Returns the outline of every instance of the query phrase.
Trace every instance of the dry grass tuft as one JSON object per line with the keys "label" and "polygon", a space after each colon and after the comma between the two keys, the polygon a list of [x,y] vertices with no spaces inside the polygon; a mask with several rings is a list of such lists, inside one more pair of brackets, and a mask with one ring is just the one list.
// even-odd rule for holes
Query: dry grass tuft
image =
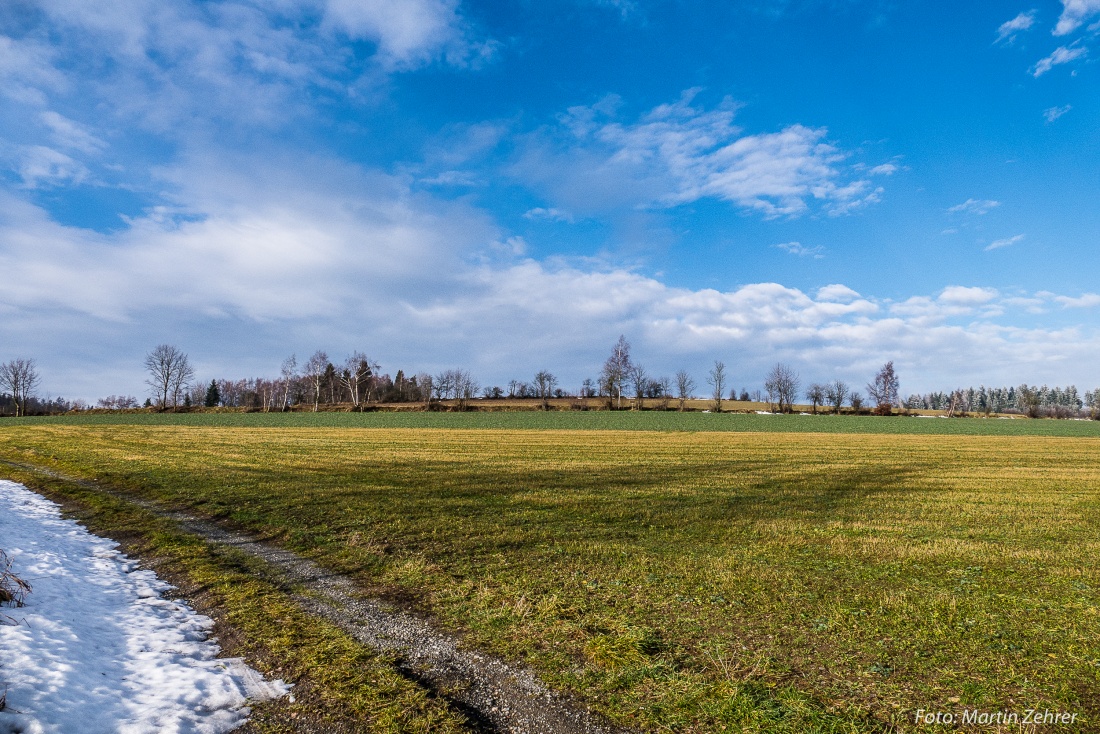
{"label": "dry grass tuft", "polygon": [[8,605],[22,608],[27,594],[31,592],[31,586],[11,571],[11,561],[4,550],[0,549],[0,605]]}

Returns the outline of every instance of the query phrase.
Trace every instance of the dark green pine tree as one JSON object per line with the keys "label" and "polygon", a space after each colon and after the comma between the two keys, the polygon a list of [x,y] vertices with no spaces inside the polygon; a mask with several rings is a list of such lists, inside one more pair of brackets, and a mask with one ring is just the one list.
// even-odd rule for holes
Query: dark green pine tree
{"label": "dark green pine tree", "polygon": [[219,390],[215,380],[212,380],[206,392],[204,403],[205,407],[210,408],[217,407],[219,404],[221,399]]}

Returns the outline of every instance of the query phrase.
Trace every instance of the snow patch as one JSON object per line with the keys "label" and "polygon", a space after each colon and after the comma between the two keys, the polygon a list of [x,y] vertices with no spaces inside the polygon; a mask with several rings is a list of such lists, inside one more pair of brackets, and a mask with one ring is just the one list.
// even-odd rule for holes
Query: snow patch
{"label": "snow patch", "polygon": [[246,704],[283,696],[290,688],[282,680],[268,681],[238,658],[216,658],[220,648],[209,636],[214,622],[182,603],[161,597],[171,586],[116,550],[115,542],[93,535],[74,521],[61,518],[58,505],[13,482],[0,480],[0,543],[13,561],[13,571],[33,586],[24,607],[3,609],[18,624],[0,626],[0,688],[7,687],[7,706],[0,714],[0,734],[49,734],[67,732],[187,732],[217,734],[241,726],[251,713]]}

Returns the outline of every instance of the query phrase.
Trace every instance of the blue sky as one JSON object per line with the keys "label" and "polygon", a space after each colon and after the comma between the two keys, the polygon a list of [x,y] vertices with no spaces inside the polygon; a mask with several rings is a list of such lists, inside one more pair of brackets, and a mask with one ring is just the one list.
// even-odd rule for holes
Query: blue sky
{"label": "blue sky", "polygon": [[569,387],[595,375],[620,332],[653,374],[693,371],[699,383],[715,358],[730,366],[734,382],[752,389],[776,360],[793,364],[806,382],[840,377],[861,385],[887,358],[896,361],[905,393],[981,383],[1098,383],[1100,288],[1096,283],[1100,226],[1100,0],[970,4],[859,2],[460,2],[456,0],[216,2],[124,0],[104,8],[73,0],[17,0],[0,7],[0,358],[37,357],[47,390],[75,398],[141,392],[141,356],[160,342],[188,351],[202,378],[275,374],[284,356],[326,349],[335,360],[358,348],[391,372],[468,367],[487,385],[550,368]]}

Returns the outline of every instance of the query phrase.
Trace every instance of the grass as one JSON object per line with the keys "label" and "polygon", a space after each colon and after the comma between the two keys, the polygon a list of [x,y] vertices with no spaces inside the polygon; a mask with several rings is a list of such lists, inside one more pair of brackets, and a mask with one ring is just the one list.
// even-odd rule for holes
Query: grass
{"label": "grass", "polygon": [[[809,433],[784,426],[843,424],[844,418],[690,415],[696,427],[748,418],[740,431],[615,431],[655,414],[532,414],[536,420],[602,427],[606,430],[528,430],[527,416],[410,415],[422,425],[470,426],[472,421],[509,420],[508,428],[427,430],[389,419],[388,428],[289,427],[314,416],[173,416],[137,425],[51,420],[0,423],[0,457],[47,466],[105,482],[277,537],[287,546],[357,578],[366,589],[404,602],[467,634],[469,644],[529,663],[554,685],[580,694],[614,721],[649,731],[866,732],[911,729],[915,709],[1023,710],[1037,706],[1080,713],[1077,730],[1100,731],[1100,576],[1094,562],[1100,547],[1098,436],[885,434],[878,425],[1072,426],[1095,431],[1093,424],[1049,421],[965,421],[851,418],[847,426],[875,425],[865,432]],[[375,427],[383,416],[324,414],[317,418]],[[380,704],[394,695],[365,686],[357,694]],[[263,606],[243,606],[242,625]],[[776,432],[747,432],[762,421]],[[328,668],[339,682],[340,659]]]}
{"label": "grass", "polygon": [[[452,413],[412,411],[393,413],[307,412],[295,413],[111,413],[11,419],[11,425],[60,425],[83,426],[117,425],[264,428],[432,428],[500,430],[611,430],[677,432],[735,432],[939,435],[1100,437],[1100,421],[1087,421],[1015,418],[920,419],[912,417],[770,415],[737,413],[719,414],[667,411],[518,411]],[[8,423],[0,420],[0,430]]]}
{"label": "grass", "polygon": [[213,546],[176,528],[172,523],[134,505],[70,483],[4,467],[4,474],[64,503],[71,514],[92,530],[120,541],[127,553],[141,558],[162,577],[175,584],[196,610],[215,618],[214,634],[226,655],[241,656],[268,678],[281,678],[294,684],[290,696],[252,706],[252,716],[242,732],[294,732],[305,726],[307,731],[402,734],[457,734],[468,730],[465,717],[397,672],[391,658],[371,652],[333,626],[305,615],[287,596],[287,586],[254,559],[234,549]]}
{"label": "grass", "polygon": [[3,549],[0,549],[0,606],[7,605],[22,608],[27,594],[31,591],[31,587],[28,583],[11,571],[12,565],[11,560]]}

